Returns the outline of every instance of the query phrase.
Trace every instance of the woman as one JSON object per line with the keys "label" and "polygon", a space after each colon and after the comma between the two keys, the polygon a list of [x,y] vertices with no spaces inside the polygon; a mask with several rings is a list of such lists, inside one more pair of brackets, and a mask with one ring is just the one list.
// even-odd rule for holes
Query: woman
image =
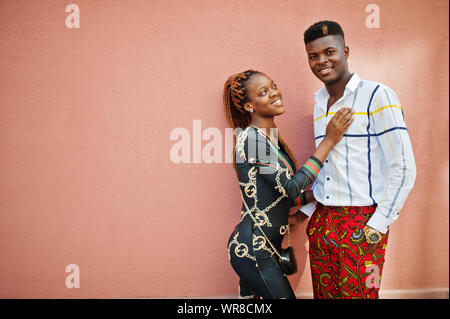
{"label": "woman", "polygon": [[[304,189],[312,183],[332,147],[339,142],[346,130],[353,121],[351,109],[343,107],[328,123],[325,137],[315,152],[300,169],[296,171],[295,158],[284,140],[277,133],[274,117],[283,114],[285,110],[280,91],[274,82],[263,73],[253,70],[249,70],[229,77],[224,87],[224,106],[227,119],[234,129],[242,129],[235,140],[234,161],[243,201],[243,208],[240,221],[231,235],[228,244],[228,253],[232,267],[240,277],[239,290],[239,298],[296,298],[287,278],[278,264],[276,250],[280,251],[283,238],[288,229],[288,215],[291,207],[304,204],[313,197],[309,192],[307,197]],[[270,130],[275,134],[269,135]]]}

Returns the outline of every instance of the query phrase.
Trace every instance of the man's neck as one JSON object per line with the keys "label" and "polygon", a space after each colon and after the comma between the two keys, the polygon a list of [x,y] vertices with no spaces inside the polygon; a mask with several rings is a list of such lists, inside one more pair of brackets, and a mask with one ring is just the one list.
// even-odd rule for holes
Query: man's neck
{"label": "man's neck", "polygon": [[343,74],[338,80],[330,84],[325,84],[326,89],[329,95],[329,98],[327,108],[328,109],[338,100],[343,96],[345,89],[346,86],[353,74],[347,71],[347,73]]}

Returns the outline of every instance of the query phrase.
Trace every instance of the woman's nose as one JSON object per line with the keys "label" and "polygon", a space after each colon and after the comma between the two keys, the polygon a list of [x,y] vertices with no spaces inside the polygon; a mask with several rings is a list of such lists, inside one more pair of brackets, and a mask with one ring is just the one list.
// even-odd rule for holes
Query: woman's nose
{"label": "woman's nose", "polygon": [[278,88],[273,89],[273,87],[270,91],[270,92],[269,96],[272,97],[279,95],[279,93],[280,93]]}

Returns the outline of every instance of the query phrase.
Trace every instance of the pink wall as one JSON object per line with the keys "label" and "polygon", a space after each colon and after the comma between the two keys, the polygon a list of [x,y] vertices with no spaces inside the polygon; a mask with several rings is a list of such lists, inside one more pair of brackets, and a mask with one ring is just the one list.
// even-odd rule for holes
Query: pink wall
{"label": "pink wall", "polygon": [[[215,126],[223,132],[226,124],[221,105],[222,86],[230,74],[250,68],[264,71],[279,83],[288,111],[276,121],[300,162],[313,152],[313,93],[322,85],[309,70],[302,40],[303,30],[320,19],[334,19],[342,24],[350,50],[349,69],[364,78],[383,82],[394,89],[402,102],[415,154],[418,173],[416,183],[398,221],[392,226],[382,285],[383,289],[402,289],[448,287],[449,264],[448,129],[448,1],[409,1],[406,8],[403,1],[376,0],[300,1],[109,1],[73,0],[80,7],[80,29],[69,29],[65,26],[67,1],[0,1],[0,298],[93,298],[231,295],[237,292],[237,278],[228,262],[225,242],[239,218],[240,200],[235,176],[230,164],[173,164],[169,154],[174,143],[168,138],[175,127],[187,128],[192,136],[193,120],[201,120],[202,129]],[[299,226],[294,238],[301,271],[290,279],[297,292],[312,292],[306,245],[305,223]],[[367,29],[365,7],[374,2],[380,7],[380,29]],[[80,268],[80,288],[67,288],[65,267],[76,263]]]}

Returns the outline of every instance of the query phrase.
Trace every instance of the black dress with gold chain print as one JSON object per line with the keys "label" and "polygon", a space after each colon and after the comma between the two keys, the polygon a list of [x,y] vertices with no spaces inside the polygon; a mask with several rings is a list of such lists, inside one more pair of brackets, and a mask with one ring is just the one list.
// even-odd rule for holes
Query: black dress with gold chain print
{"label": "black dress with gold chain print", "polygon": [[322,166],[321,162],[313,156],[297,171],[293,162],[280,142],[276,145],[259,129],[249,126],[237,136],[235,152],[236,168],[242,196],[248,209],[243,205],[240,221],[231,234],[228,244],[228,252],[231,265],[240,278],[239,287],[239,298],[296,298],[287,278],[279,267],[276,255],[272,248],[271,243],[279,252],[284,235],[287,231],[289,210],[293,206],[305,204],[304,189],[313,182]]}

